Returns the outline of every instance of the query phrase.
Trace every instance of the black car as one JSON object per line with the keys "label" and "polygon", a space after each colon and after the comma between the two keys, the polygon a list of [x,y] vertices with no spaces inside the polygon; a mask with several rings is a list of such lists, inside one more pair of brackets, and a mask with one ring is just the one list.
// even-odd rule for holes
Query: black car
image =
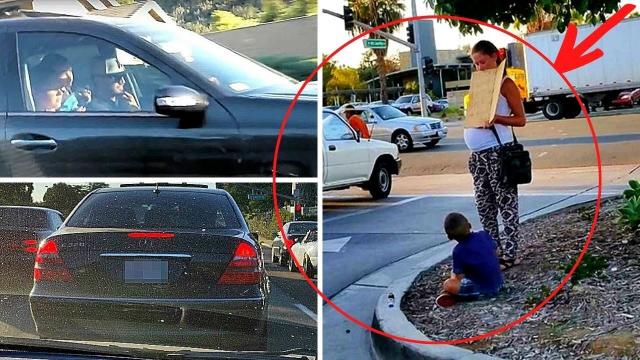
{"label": "black car", "polygon": [[267,318],[269,285],[256,235],[251,234],[235,200],[225,191],[203,188],[168,186],[130,186],[95,190],[83,199],[58,230],[39,244],[34,267],[34,283],[29,300],[38,335],[43,338],[128,342],[201,347],[229,350],[265,350],[267,341]]}
{"label": "black car", "polygon": [[[301,83],[187,30],[173,25],[120,18],[99,17],[44,16],[0,19],[0,127],[0,176],[103,176],[114,177],[137,176],[270,176],[276,139],[284,116]],[[278,176],[315,177],[317,172],[317,92],[310,87],[300,97],[290,116],[280,147]]]}
{"label": "black car", "polygon": [[33,285],[33,264],[39,242],[55,231],[63,222],[62,214],[55,210],[37,207],[17,206],[0,206],[0,280],[0,294],[16,294],[21,295],[28,294]]}

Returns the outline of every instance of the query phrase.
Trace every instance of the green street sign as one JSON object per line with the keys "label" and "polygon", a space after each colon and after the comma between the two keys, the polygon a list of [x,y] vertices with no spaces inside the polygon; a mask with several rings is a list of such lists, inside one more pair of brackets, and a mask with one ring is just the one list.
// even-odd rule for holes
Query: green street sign
{"label": "green street sign", "polygon": [[385,39],[365,39],[363,40],[365,48],[378,49],[383,49],[387,48],[387,40]]}
{"label": "green street sign", "polygon": [[266,200],[266,194],[248,194],[248,198],[249,200],[260,201]]}

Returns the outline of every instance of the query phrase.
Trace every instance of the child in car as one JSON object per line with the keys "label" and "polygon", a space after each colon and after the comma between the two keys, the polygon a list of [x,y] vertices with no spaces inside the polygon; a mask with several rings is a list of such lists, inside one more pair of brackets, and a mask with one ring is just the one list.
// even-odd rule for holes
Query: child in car
{"label": "child in car", "polygon": [[472,231],[472,226],[464,215],[455,212],[447,215],[444,221],[444,228],[449,240],[458,241],[452,252],[453,267],[451,277],[444,282],[442,294],[437,297],[436,304],[442,307],[451,307],[458,301],[467,301],[476,299],[480,297],[492,297],[497,295],[503,284],[503,279],[497,254],[497,245],[491,235],[484,231]]}

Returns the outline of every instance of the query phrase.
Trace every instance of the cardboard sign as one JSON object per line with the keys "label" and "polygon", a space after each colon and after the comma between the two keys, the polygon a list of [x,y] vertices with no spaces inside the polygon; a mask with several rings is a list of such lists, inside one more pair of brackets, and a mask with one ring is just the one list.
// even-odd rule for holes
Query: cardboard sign
{"label": "cardboard sign", "polygon": [[468,128],[474,128],[485,127],[494,118],[497,108],[497,104],[500,92],[506,61],[502,61],[500,65],[495,69],[473,72],[471,77],[469,95],[470,101],[468,111],[463,125]]}

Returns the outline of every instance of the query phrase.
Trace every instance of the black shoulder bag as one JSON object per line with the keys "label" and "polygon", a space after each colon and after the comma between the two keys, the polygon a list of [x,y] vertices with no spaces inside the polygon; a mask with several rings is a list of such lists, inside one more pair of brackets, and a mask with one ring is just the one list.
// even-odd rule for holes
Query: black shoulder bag
{"label": "black shoulder bag", "polygon": [[522,144],[518,143],[513,127],[511,127],[514,140],[512,144],[502,144],[497,131],[494,126],[490,127],[500,146],[499,149],[501,165],[501,170],[500,177],[503,182],[515,185],[530,183],[532,179],[531,166],[531,161],[529,152],[525,150]]}

